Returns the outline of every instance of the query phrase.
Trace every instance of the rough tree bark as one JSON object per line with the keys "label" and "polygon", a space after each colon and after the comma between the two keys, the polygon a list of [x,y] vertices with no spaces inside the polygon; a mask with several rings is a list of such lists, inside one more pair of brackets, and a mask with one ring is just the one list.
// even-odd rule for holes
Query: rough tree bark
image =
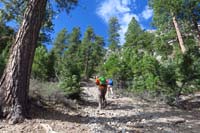
{"label": "rough tree bark", "polygon": [[[39,33],[43,20],[45,13],[46,6],[47,0],[29,0],[29,3],[26,10],[24,15],[24,19],[20,27],[13,45],[12,46],[10,53],[9,59],[5,70],[3,75],[0,81],[0,87],[1,99],[3,99],[3,102],[1,103],[1,107],[4,111],[6,117],[10,120],[9,122],[13,124],[20,122],[22,122],[28,115],[28,114],[29,109],[28,104],[29,81],[33,59],[37,41]],[[5,109],[6,111],[8,113],[5,113]]]}
{"label": "rough tree bark", "polygon": [[186,52],[186,48],[185,48],[182,36],[177,22],[176,19],[176,18],[172,13],[173,18],[172,16],[174,26],[176,31],[179,43],[181,50],[182,53],[184,54]]}

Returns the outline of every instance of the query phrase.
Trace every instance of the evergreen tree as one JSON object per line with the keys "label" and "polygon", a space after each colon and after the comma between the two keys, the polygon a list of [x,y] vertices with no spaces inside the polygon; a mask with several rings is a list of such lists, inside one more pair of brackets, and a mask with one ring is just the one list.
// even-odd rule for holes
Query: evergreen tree
{"label": "evergreen tree", "polygon": [[55,66],[57,60],[55,59],[57,59],[53,51],[49,51],[51,52],[48,52],[48,57],[47,64],[46,68],[47,66],[47,73],[48,81],[57,81],[56,73]]}
{"label": "evergreen tree", "polygon": [[168,32],[172,29],[173,31],[173,28],[176,32],[176,35],[178,39],[178,41],[180,48],[181,52],[184,53],[186,52],[186,48],[184,44],[183,39],[181,32],[180,25],[177,20],[178,17],[181,10],[181,7],[183,0],[179,0],[173,1],[175,0],[169,0],[165,2],[162,1],[164,0],[150,0],[150,5],[153,9],[154,13],[154,18],[153,16],[154,22],[154,24],[163,31]]}
{"label": "evergreen tree", "polygon": [[140,36],[143,32],[140,26],[134,17],[133,17],[128,26],[127,32],[125,34],[125,42],[124,46],[128,46],[135,47],[139,44],[141,40],[138,40],[138,36]]}
{"label": "evergreen tree", "polygon": [[[197,70],[199,62],[198,63],[199,54],[196,43],[197,34],[198,32],[195,27],[195,23],[198,19],[197,11],[199,6],[199,2],[195,0],[193,1],[180,0],[174,1],[168,1],[164,2],[161,0],[151,0],[150,3],[154,10],[154,23],[158,29],[154,42],[156,54],[161,55],[160,66],[158,70],[159,82],[160,88],[158,90],[168,96],[168,101],[171,103],[178,100],[179,96],[186,93],[194,91],[198,86],[199,79],[197,75],[199,75],[199,71]],[[181,43],[187,46],[187,50],[185,53],[184,47]],[[181,38],[184,39],[184,44],[181,40]],[[195,17],[192,14],[197,13]],[[179,46],[175,45],[179,43]],[[181,47],[181,51],[179,50]]]}
{"label": "evergreen tree", "polygon": [[198,27],[198,23],[200,20],[200,12],[199,14],[200,10],[199,1],[197,0],[193,0],[187,1],[189,0],[183,0],[181,7],[182,7],[180,11],[179,10],[180,14],[179,12],[180,16],[179,19],[183,19],[182,20],[187,22],[187,27],[186,26],[186,25],[183,26],[187,28],[187,30],[189,27],[190,31],[186,31],[184,32],[189,32],[193,33],[198,42],[198,46],[200,46],[200,29]]}
{"label": "evergreen tree", "polygon": [[88,27],[84,35],[80,49],[80,55],[82,56],[80,56],[82,64],[83,72],[83,76],[87,81],[91,75],[90,74],[90,70],[92,69],[91,67],[92,61],[91,63],[92,55],[91,57],[92,53],[92,48],[94,44],[95,40],[95,34],[92,27]]}
{"label": "evergreen tree", "polygon": [[64,55],[65,50],[67,49],[68,43],[68,37],[67,30],[65,28],[61,30],[57,35],[54,42],[53,47],[51,50],[51,52],[55,57],[55,63],[54,61],[55,65],[54,63],[55,74],[57,77],[58,79],[61,72],[60,71],[61,69],[62,59]]}
{"label": "evergreen tree", "polygon": [[105,43],[103,38],[95,34],[92,27],[88,27],[85,33],[81,44],[79,49],[80,65],[79,63],[80,68],[84,68],[85,69],[81,69],[82,77],[83,75],[84,79],[88,80],[92,75],[98,71],[99,67],[99,64],[100,66],[102,62],[103,64],[104,52],[104,47]]}
{"label": "evergreen tree", "polygon": [[72,59],[70,60],[75,61],[78,63],[80,61],[79,56],[78,54],[81,42],[80,37],[81,37],[80,28],[79,27],[73,28],[71,35],[70,33],[69,35],[68,42],[69,44],[65,55],[67,55],[68,59]]}
{"label": "evergreen tree", "polygon": [[5,68],[7,60],[7,58],[10,47],[13,40],[14,32],[14,30],[8,26],[6,26],[5,21],[5,19],[2,13],[0,11],[0,77],[2,76],[4,68]]}
{"label": "evergreen tree", "polygon": [[103,64],[104,54],[105,56],[104,47],[105,43],[102,37],[98,36],[95,36],[95,41],[93,45],[92,46],[91,61],[90,60],[91,64],[91,68],[89,72],[89,74],[90,76],[97,72],[99,70],[97,70],[100,64],[101,65]]}
{"label": "evergreen tree", "polygon": [[[29,108],[28,104],[29,81],[34,54],[36,47],[40,30],[45,17],[46,10],[47,0],[32,0],[28,2],[25,10],[23,20],[19,29],[17,33],[16,38],[12,46],[9,57],[8,62],[3,75],[0,81],[0,91],[4,93],[0,97],[4,100],[0,105],[2,110],[2,107],[7,109],[7,117],[10,121],[10,123],[14,124],[23,121],[28,115]],[[61,3],[61,8],[65,8],[68,12],[72,6],[78,2],[76,0],[72,0],[60,1],[56,0],[60,6]],[[34,20],[37,18],[37,21]]]}
{"label": "evergreen tree", "polygon": [[[24,0],[3,0],[1,1],[2,7],[1,9],[0,7],[0,11],[3,15],[4,19],[4,21],[9,22],[15,22],[16,28],[18,28],[21,24],[23,20],[25,10],[28,4],[28,1]],[[38,41],[40,41],[40,43],[49,42],[51,41],[51,39],[49,35],[49,33],[53,31],[53,24],[52,20],[56,14],[56,11],[54,11],[52,6],[50,2],[51,1],[47,1],[45,16],[45,20],[42,24],[41,31],[39,35]]]}
{"label": "evergreen tree", "polygon": [[130,83],[128,84],[132,84],[131,89],[132,90],[142,91],[146,89],[151,90],[156,88],[157,79],[157,75],[156,70],[158,68],[156,59],[153,57],[153,53],[155,52],[153,44],[154,34],[147,31],[143,31],[138,23],[135,19],[136,18],[132,18],[131,22],[129,24],[127,31],[125,35],[125,44],[122,51],[122,56],[124,61],[126,65],[126,68],[130,70],[129,73],[131,74],[126,76],[128,77]]}
{"label": "evergreen tree", "polygon": [[36,50],[33,63],[32,68],[32,77],[35,79],[43,80],[47,80],[48,76],[48,71],[47,67],[48,63],[47,65],[48,61],[47,63],[48,59],[48,55],[47,50],[44,46],[40,46],[36,48]]}
{"label": "evergreen tree", "polygon": [[109,33],[108,31],[109,37],[108,41],[109,43],[109,49],[111,49],[113,51],[117,50],[119,48],[120,38],[119,40],[120,35],[119,34],[120,26],[117,18],[115,17],[111,17],[109,20]]}
{"label": "evergreen tree", "polygon": [[65,28],[63,29],[58,33],[56,38],[54,44],[53,43],[54,47],[52,49],[57,57],[58,57],[58,59],[62,57],[64,52],[67,47],[68,43],[68,36],[67,31]]}
{"label": "evergreen tree", "polygon": [[79,53],[79,48],[81,43],[80,36],[81,38],[80,28],[73,28],[72,33],[69,34],[69,36],[68,40],[69,44],[67,48],[64,53],[64,55],[61,60],[60,69],[60,73],[59,77],[60,81],[60,86],[64,91],[66,96],[70,98],[74,98],[78,99],[80,96],[81,91],[80,86],[81,73],[81,69],[79,66],[80,62]]}

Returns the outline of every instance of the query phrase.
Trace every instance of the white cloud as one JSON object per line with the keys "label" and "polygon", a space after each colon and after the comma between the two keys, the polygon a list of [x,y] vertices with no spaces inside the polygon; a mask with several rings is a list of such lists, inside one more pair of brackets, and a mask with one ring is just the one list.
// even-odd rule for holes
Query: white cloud
{"label": "white cloud", "polygon": [[119,22],[120,26],[121,24],[121,29],[119,33],[120,33],[120,43],[123,44],[124,42],[124,36],[127,30],[129,24],[133,16],[138,21],[139,21],[139,17],[138,15],[131,12],[131,6],[135,6],[133,7],[136,8],[135,1],[137,0],[104,0],[100,5],[98,9],[97,8],[97,13],[107,24],[110,18],[110,17],[114,16],[118,18]]}
{"label": "white cloud", "polygon": [[101,3],[100,7],[97,9],[97,13],[100,17],[104,19],[104,21],[108,22],[110,17],[114,16],[118,17],[122,14],[129,12],[130,12],[130,8],[128,7],[129,1],[130,0],[125,0],[126,1],[122,2],[123,0],[105,0],[105,1]]}
{"label": "white cloud", "polygon": [[147,20],[148,19],[152,17],[153,15],[153,10],[151,9],[147,6],[146,6],[142,13],[142,17]]}

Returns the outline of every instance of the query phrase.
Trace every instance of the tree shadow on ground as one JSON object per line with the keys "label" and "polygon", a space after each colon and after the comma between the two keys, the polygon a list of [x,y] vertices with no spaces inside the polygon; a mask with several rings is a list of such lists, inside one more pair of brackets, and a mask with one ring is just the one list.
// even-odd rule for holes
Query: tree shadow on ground
{"label": "tree shadow on ground", "polygon": [[[31,104],[31,109],[30,113],[31,115],[31,119],[37,119],[54,120],[65,121],[75,123],[81,123],[85,124],[92,123],[93,120],[97,121],[95,122],[97,123],[112,122],[113,120],[116,121],[121,121],[125,123],[131,120],[132,119],[136,118],[136,116],[130,116],[132,117],[127,116],[123,117],[117,117],[109,118],[105,116],[98,115],[95,117],[90,117],[86,115],[87,116],[82,115],[78,113],[74,113],[74,115],[69,115],[67,111],[65,112],[64,110],[68,110],[67,107],[62,109],[62,110],[57,109],[53,107],[49,107],[39,106],[38,105],[34,103]],[[96,102],[90,101],[86,101],[88,102],[84,103],[84,106],[87,106],[98,107]],[[130,107],[124,107],[124,109],[129,108],[130,110]],[[121,109],[119,108],[115,107],[117,108],[115,109]],[[95,112],[90,112],[93,113]]]}
{"label": "tree shadow on ground", "polygon": [[[192,110],[190,111],[186,110],[182,110],[175,108],[168,108],[167,110],[165,106],[157,107],[157,111],[153,111],[153,107],[152,106],[152,111],[150,106],[149,106],[145,109],[144,110],[144,112],[139,112],[134,115],[129,115],[116,116],[110,117],[109,115],[105,114],[107,111],[105,110],[112,110],[115,112],[122,110],[126,110],[133,111],[139,107],[139,108],[143,108],[138,105],[132,105],[122,104],[118,105],[118,104],[112,101],[111,101],[106,108],[102,110],[103,113],[96,113],[96,115],[97,116],[91,116],[84,114],[74,113],[74,115],[70,114],[66,111],[63,111],[69,109],[69,107],[65,107],[62,111],[55,108],[46,107],[48,108],[33,105],[33,107],[31,110],[31,117],[34,119],[56,120],[67,122],[77,123],[84,124],[98,124],[105,125],[105,128],[110,130],[113,131],[117,131],[117,127],[112,127],[109,125],[107,125],[111,127],[106,127],[106,124],[110,122],[115,122],[120,123],[125,125],[129,122],[142,124],[141,128],[147,128],[150,130],[148,131],[153,131],[157,132],[158,131],[157,127],[168,127],[172,129],[177,129],[177,131],[185,131],[183,129],[190,131],[192,130],[187,129],[187,123],[185,122],[178,124],[160,122],[155,122],[154,120],[161,118],[169,118],[178,117],[191,121],[200,121],[200,112],[197,110]],[[90,107],[94,108],[98,107],[98,106],[97,102],[93,101],[94,100],[88,101],[87,100],[82,102],[81,107]],[[147,121],[143,124],[142,122],[143,120]],[[91,113],[95,113],[95,112],[88,112]],[[194,125],[197,127],[198,124]],[[180,129],[180,125],[181,127],[182,129]],[[196,130],[198,129],[193,129]]]}
{"label": "tree shadow on ground", "polygon": [[97,102],[90,100],[81,100],[80,102],[79,100],[79,105],[86,107],[88,107],[97,108],[98,106],[98,102],[96,101]]}
{"label": "tree shadow on ground", "polygon": [[[44,107],[32,105],[30,113],[31,117],[31,119],[36,119],[53,120],[66,121],[74,123],[87,123],[87,121],[81,121],[85,119],[86,118],[77,113],[74,113],[74,115],[67,114],[69,113],[62,110],[65,110],[64,106],[62,109],[57,109],[53,107]],[[66,109],[67,111],[67,108]]]}
{"label": "tree shadow on ground", "polygon": [[135,108],[133,105],[121,104],[117,104],[112,101],[108,101],[107,105],[105,109],[106,110],[115,110],[113,111],[121,110],[126,111],[131,110]]}
{"label": "tree shadow on ground", "polygon": [[[154,132],[161,132],[158,127],[160,127],[160,128],[177,132],[182,132],[184,133],[189,132],[198,131],[199,126],[197,122],[197,124],[192,124],[193,128],[188,129],[188,123],[186,122],[181,123],[177,124],[173,123],[157,122],[154,121],[155,119],[177,117],[184,118],[185,120],[198,121],[200,120],[200,112],[198,111],[190,111],[174,109],[169,109],[171,110],[161,112],[157,111],[152,112],[148,111],[142,112],[134,115],[126,116],[127,115],[120,116],[108,117],[105,113],[99,113],[95,116],[82,115],[77,113],[73,115],[69,114],[69,113],[54,109],[55,108],[34,107],[32,110],[31,115],[33,119],[34,119],[57,120],[65,122],[69,122],[83,124],[98,124],[102,125],[103,128],[100,130],[115,132],[120,130],[116,126],[112,126],[108,124],[114,122],[126,125],[128,122],[140,124],[138,125],[132,125],[132,129],[126,129],[126,131],[135,132],[135,128],[143,130],[141,131]],[[112,107],[113,107],[117,110],[114,111],[121,110],[121,108],[127,109],[132,109],[129,107],[123,106],[119,109],[115,104],[111,103]],[[91,105],[90,100],[87,104],[87,107]],[[133,110],[129,110],[133,112],[134,108],[132,108]],[[95,105],[96,103],[91,103]],[[147,122],[142,122],[144,120]],[[104,112],[104,110],[102,110],[102,112]],[[95,112],[91,112],[89,113],[93,113]]]}
{"label": "tree shadow on ground", "polygon": [[[73,122],[80,123],[88,123],[90,119],[94,119],[98,120],[96,122],[98,123],[114,121],[120,121],[121,123],[125,123],[129,121],[142,120],[142,119],[149,120],[155,117],[158,118],[173,117],[181,117],[188,120],[200,120],[200,112],[198,111],[190,111],[178,110],[174,110],[159,112],[158,111],[154,112],[143,112],[139,114],[135,115],[127,116],[123,116],[108,118],[106,116],[100,115],[96,117],[81,116],[80,114],[76,115],[70,115],[66,113],[61,112],[63,111],[56,110],[53,108],[51,108],[37,107],[36,106],[31,109],[31,117],[34,118],[39,118],[49,120],[56,120]],[[119,107],[112,103],[111,104],[111,108],[104,110],[114,109],[112,108],[113,106],[116,110],[119,109],[130,109],[130,112],[133,107],[129,106],[123,106]],[[91,102],[93,103],[88,103],[87,102],[88,106],[92,104],[96,105],[96,103],[95,103]]]}

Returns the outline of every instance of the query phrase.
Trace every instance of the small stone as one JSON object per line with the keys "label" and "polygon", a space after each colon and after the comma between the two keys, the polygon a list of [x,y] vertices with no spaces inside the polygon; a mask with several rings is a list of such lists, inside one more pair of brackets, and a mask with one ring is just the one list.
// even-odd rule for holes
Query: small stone
{"label": "small stone", "polygon": [[123,128],[121,127],[117,128],[121,131]]}
{"label": "small stone", "polygon": [[136,123],[134,127],[139,128],[144,128],[144,125],[140,123]]}
{"label": "small stone", "polygon": [[146,123],[146,121],[147,120],[143,119],[142,118],[141,123]]}
{"label": "small stone", "polygon": [[132,124],[132,123],[130,121],[125,124],[130,125]]}
{"label": "small stone", "polygon": [[0,129],[5,128],[4,126],[0,125]]}

